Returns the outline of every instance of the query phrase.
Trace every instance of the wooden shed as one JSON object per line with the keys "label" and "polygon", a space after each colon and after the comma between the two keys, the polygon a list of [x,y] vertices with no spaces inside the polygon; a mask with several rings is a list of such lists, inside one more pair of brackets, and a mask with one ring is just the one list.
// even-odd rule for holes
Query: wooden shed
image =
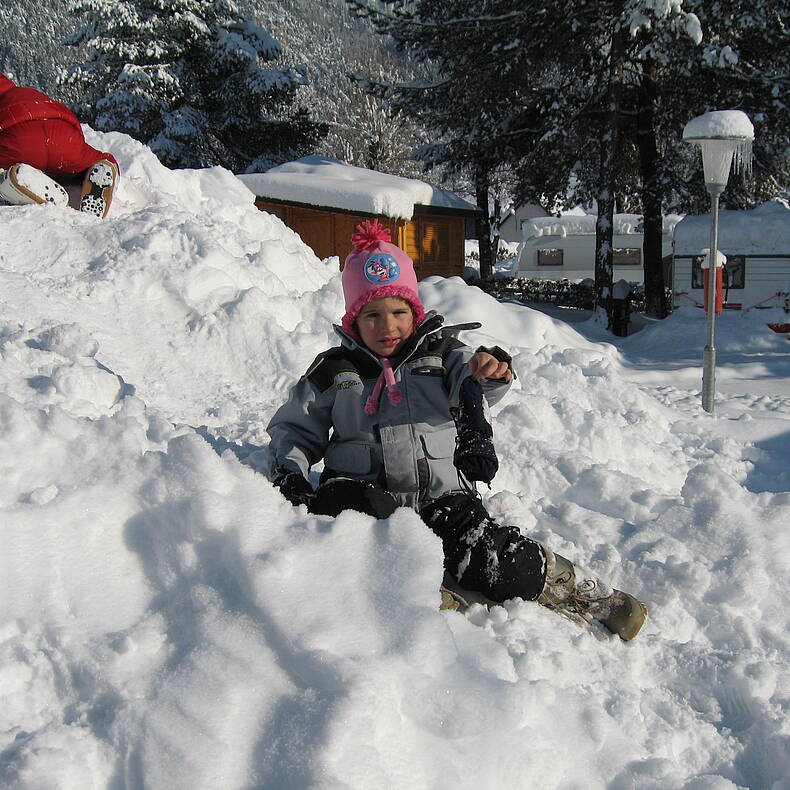
{"label": "wooden shed", "polygon": [[477,215],[477,207],[454,194],[423,182],[359,168],[334,160],[313,156],[282,165],[264,173],[239,175],[240,180],[256,195],[255,203],[258,208],[277,216],[312,248],[319,258],[338,256],[341,264],[352,248],[351,237],[357,226],[366,219],[376,218],[391,231],[393,242],[406,251],[414,261],[418,280],[431,276],[462,276],[464,271],[465,219]]}

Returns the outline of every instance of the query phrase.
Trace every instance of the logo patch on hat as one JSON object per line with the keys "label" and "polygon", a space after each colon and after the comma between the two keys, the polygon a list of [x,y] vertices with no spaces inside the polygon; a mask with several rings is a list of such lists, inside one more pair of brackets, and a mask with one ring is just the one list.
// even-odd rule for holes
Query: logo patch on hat
{"label": "logo patch on hat", "polygon": [[367,280],[374,284],[389,284],[397,281],[400,275],[400,266],[393,256],[387,253],[377,253],[369,258],[365,264],[364,269],[364,275]]}

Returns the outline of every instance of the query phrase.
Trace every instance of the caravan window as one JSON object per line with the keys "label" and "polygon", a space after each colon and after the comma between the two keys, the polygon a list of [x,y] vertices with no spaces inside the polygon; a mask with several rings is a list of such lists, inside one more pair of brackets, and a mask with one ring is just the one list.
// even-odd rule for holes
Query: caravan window
{"label": "caravan window", "polygon": [[724,284],[725,288],[736,289],[745,289],[745,256],[729,256],[725,267]]}
{"label": "caravan window", "polygon": [[[728,256],[724,271],[723,285],[725,289],[745,289],[745,256],[735,256]],[[692,262],[692,288],[697,289],[703,289],[703,274],[702,263],[705,256],[696,256]]]}
{"label": "caravan window", "polygon": [[641,266],[641,249],[637,248],[613,248],[613,265],[634,266]]}
{"label": "caravan window", "polygon": [[563,250],[556,248],[537,249],[537,262],[539,266],[559,266],[563,265]]}

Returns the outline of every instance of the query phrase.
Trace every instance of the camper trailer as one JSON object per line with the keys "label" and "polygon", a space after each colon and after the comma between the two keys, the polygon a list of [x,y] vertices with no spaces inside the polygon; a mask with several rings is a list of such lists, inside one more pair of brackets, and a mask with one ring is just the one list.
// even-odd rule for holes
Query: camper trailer
{"label": "camper trailer", "polygon": [[[726,258],[723,280],[725,308],[785,306],[790,290],[790,209],[784,202],[772,201],[761,205],[752,210],[736,211],[725,210],[719,212],[718,238],[717,248]],[[703,275],[702,262],[710,245],[711,215],[692,216],[688,215],[676,225],[674,236],[673,269],[673,300],[676,307],[690,304],[703,306]]]}
{"label": "camper trailer", "polygon": [[[582,280],[595,277],[595,252],[597,216],[584,214],[555,217],[540,217],[525,221],[523,225],[523,237],[519,255],[518,276],[536,279],[554,279]],[[613,275],[615,280],[624,280],[634,283],[642,283],[644,278],[642,252],[643,239],[641,215],[629,214],[616,214],[614,220],[613,248]],[[664,219],[662,246],[662,256],[668,264],[671,259],[672,246],[671,242],[672,230],[680,217],[672,215]]]}

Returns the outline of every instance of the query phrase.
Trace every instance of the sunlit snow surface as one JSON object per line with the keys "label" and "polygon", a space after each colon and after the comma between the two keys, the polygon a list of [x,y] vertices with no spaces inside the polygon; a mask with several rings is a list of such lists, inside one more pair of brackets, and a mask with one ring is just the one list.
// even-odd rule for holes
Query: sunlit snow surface
{"label": "sunlit snow surface", "polygon": [[689,121],[684,128],[683,139],[714,138],[742,138],[750,140],[754,138],[754,128],[748,116],[740,110],[722,110],[705,113]]}
{"label": "sunlit snow surface", "polygon": [[264,173],[242,174],[239,179],[257,196],[349,211],[383,215],[389,218],[411,220],[417,205],[458,209],[468,212],[475,212],[477,207],[451,192],[416,179],[406,178],[358,167],[321,156],[306,156],[301,159],[272,168]]}
{"label": "sunlit snow surface", "polygon": [[512,351],[519,380],[495,411],[501,470],[485,497],[492,511],[646,601],[651,617],[636,642],[602,641],[533,603],[460,614],[438,611],[442,547],[414,513],[402,509],[386,522],[347,512],[334,521],[288,505],[258,470],[267,466],[265,424],[295,378],[333,340],[329,324],[343,312],[336,260],[321,262],[280,221],[253,208],[251,194],[225,170],[168,171],[146,149],[123,135],[89,133],[89,141],[117,155],[124,175],[108,219],[101,221],[63,207],[0,207],[0,787],[18,790],[309,788],[708,790],[790,788],[787,583],[790,564],[790,343],[765,325],[788,318],[778,310],[723,314],[718,321],[718,398],[715,418],[699,408],[704,316],[689,308],[617,342],[595,322],[569,324],[522,306],[501,304],[457,279],[422,282],[422,300],[454,321],[481,320],[484,328],[466,335],[469,344],[498,343]]}

